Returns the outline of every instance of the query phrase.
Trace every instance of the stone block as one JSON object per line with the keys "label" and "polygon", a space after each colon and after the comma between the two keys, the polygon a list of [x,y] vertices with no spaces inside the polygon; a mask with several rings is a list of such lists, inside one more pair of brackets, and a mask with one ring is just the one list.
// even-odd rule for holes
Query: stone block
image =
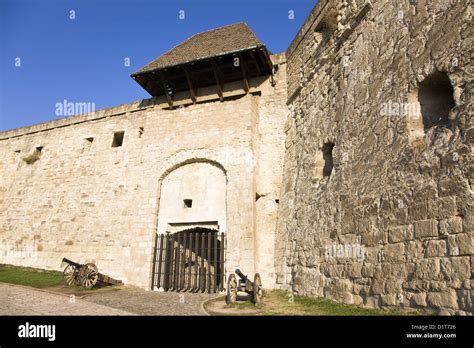
{"label": "stone block", "polygon": [[371,286],[371,294],[380,294],[384,293],[384,280],[378,279],[374,279]]}
{"label": "stone block", "polygon": [[471,315],[474,311],[474,290],[472,289],[468,289],[464,290],[457,290],[457,294],[459,307],[460,309],[471,313]]}
{"label": "stone block", "polygon": [[426,244],[425,253],[425,257],[438,257],[445,256],[447,248],[446,247],[446,242],[443,240],[428,240]]}
{"label": "stone block", "polygon": [[397,300],[397,295],[393,294],[385,294],[380,296],[380,305],[383,306],[396,306],[399,304]]}
{"label": "stone block", "polygon": [[351,279],[360,278],[362,277],[362,273],[361,271],[363,266],[361,262],[352,262],[344,265],[344,277],[350,278]]}
{"label": "stone block", "polygon": [[409,210],[409,216],[411,219],[413,221],[426,219],[428,215],[428,206],[426,202],[419,202],[410,206],[408,212]]}
{"label": "stone block", "polygon": [[463,224],[463,231],[467,233],[474,233],[474,204],[470,204],[465,208],[465,212],[464,217],[462,220]]}
{"label": "stone block", "polygon": [[361,275],[364,277],[373,277],[375,268],[374,264],[364,262],[364,263],[361,269]]}
{"label": "stone block", "polygon": [[388,293],[400,293],[402,290],[402,284],[403,280],[399,278],[389,276],[385,282],[385,292]]}
{"label": "stone block", "polygon": [[364,304],[366,307],[373,308],[379,308],[380,304],[380,299],[379,295],[374,295],[376,296],[368,296],[364,298]]}
{"label": "stone block", "polygon": [[363,299],[361,296],[357,295],[353,295],[353,304],[356,305],[363,305],[364,300]]}
{"label": "stone block", "polygon": [[456,237],[457,236],[451,235],[447,237],[446,241],[447,247],[447,251],[448,255],[453,256],[458,256],[459,254],[459,249],[456,241]]}
{"label": "stone block", "polygon": [[334,300],[346,303],[351,303],[353,299],[352,291],[353,287],[352,283],[345,279],[332,279],[331,283],[325,284],[328,285],[324,287],[324,294],[325,296]]}
{"label": "stone block", "polygon": [[324,263],[320,265],[320,272],[326,276],[329,277],[342,277],[343,275],[344,269],[344,265],[338,264],[334,264]]}
{"label": "stone block", "polygon": [[427,303],[430,307],[437,308],[443,308],[458,309],[457,296],[455,289],[442,292],[432,292],[428,293],[427,298]]}
{"label": "stone block", "polygon": [[382,277],[391,277],[389,276],[395,277],[399,279],[404,279],[413,271],[410,269],[414,268],[413,264],[407,263],[401,263],[384,262],[382,265],[381,269]]}
{"label": "stone block", "polygon": [[416,268],[414,274],[417,279],[428,280],[433,280],[437,279],[440,273],[440,261],[441,260],[432,258],[433,259],[423,259],[418,262],[420,263],[417,263]]}
{"label": "stone block", "polygon": [[381,254],[383,246],[381,245],[373,247],[367,247],[366,250],[366,257],[365,261],[370,263],[374,263],[381,262]]}
{"label": "stone block", "polygon": [[463,231],[463,220],[461,217],[455,216],[450,218],[441,220],[439,223],[439,231],[440,235],[456,234],[464,232]]}
{"label": "stone block", "polygon": [[425,307],[427,306],[427,302],[426,300],[427,294],[423,292],[419,292],[421,293],[415,293],[410,296],[407,296],[411,305],[414,307]]}
{"label": "stone block", "polygon": [[385,244],[387,241],[387,234],[382,231],[376,230],[378,231],[372,231],[361,234],[361,243],[366,246],[368,247],[375,246],[379,244]]}
{"label": "stone block", "polygon": [[459,234],[455,236],[456,245],[457,245],[459,251],[459,255],[470,255],[474,254],[474,249],[473,244],[474,234],[470,233],[462,233],[464,234]]}
{"label": "stone block", "polygon": [[415,238],[419,238],[434,237],[438,235],[437,222],[436,220],[419,220],[421,221],[416,221],[414,224],[414,232]]}
{"label": "stone block", "polygon": [[405,247],[404,243],[398,243],[394,244],[389,244],[384,246],[383,252],[384,258],[384,262],[401,262],[405,261],[406,257],[405,252]]}
{"label": "stone block", "polygon": [[444,219],[456,215],[457,211],[456,198],[452,196],[443,197],[433,200],[428,201],[428,216],[432,218],[438,219],[442,218]]}
{"label": "stone block", "polygon": [[423,245],[421,241],[411,241],[407,243],[406,248],[406,260],[411,262],[419,260],[423,257]]}
{"label": "stone block", "polygon": [[470,257],[467,256],[461,257],[442,258],[440,262],[440,269],[444,279],[451,281],[454,280],[458,280],[461,282],[471,278],[471,272]]}
{"label": "stone block", "polygon": [[402,226],[397,226],[389,228],[388,235],[388,239],[389,243],[396,243],[413,239],[413,225],[404,225]]}

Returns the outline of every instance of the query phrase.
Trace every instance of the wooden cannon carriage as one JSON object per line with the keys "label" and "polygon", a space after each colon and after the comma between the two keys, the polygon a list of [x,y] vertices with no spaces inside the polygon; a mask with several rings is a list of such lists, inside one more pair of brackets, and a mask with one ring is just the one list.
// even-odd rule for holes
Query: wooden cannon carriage
{"label": "wooden cannon carriage", "polygon": [[78,285],[86,289],[92,288],[97,282],[114,285],[121,285],[122,281],[114,279],[98,272],[97,266],[93,263],[80,264],[65,258],[61,261],[68,264],[67,265],[63,272],[64,280],[67,286]]}
{"label": "wooden cannon carriage", "polygon": [[[230,274],[227,285],[227,294],[225,299],[227,304],[231,304],[236,302],[238,298],[238,292],[245,292],[249,295],[251,300],[256,304],[260,303],[263,297],[263,291],[261,279],[259,273],[254,274],[254,282],[251,282],[239,269],[235,269],[235,273]],[[237,281],[235,274],[236,274],[241,278]]]}

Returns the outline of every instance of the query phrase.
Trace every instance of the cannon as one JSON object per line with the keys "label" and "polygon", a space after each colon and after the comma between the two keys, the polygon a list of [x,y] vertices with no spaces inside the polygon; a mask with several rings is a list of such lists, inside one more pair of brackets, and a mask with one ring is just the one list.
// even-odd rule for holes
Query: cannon
{"label": "cannon", "polygon": [[[227,291],[225,300],[227,304],[231,304],[236,302],[238,297],[238,292],[244,292],[250,295],[250,299],[256,304],[260,303],[263,297],[263,291],[261,278],[258,272],[254,276],[254,282],[250,281],[239,269],[235,269],[235,273],[230,274],[227,285]],[[237,280],[236,274],[241,278]]]}
{"label": "cannon", "polygon": [[86,289],[90,289],[99,282],[107,284],[116,285],[122,284],[122,281],[114,279],[98,272],[97,266],[93,263],[80,264],[66,258],[63,258],[62,262],[67,264],[67,265],[63,272],[63,275],[65,283],[68,286],[78,285]]}

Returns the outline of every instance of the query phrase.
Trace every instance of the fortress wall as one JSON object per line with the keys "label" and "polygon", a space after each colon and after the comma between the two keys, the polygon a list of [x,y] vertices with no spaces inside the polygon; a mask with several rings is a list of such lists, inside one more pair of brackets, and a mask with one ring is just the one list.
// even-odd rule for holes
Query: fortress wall
{"label": "fortress wall", "polygon": [[286,64],[285,53],[277,55],[273,55],[272,60],[278,67],[274,77],[274,86],[271,86],[271,81],[267,81],[264,87],[262,85],[262,95],[258,100],[258,116],[255,134],[256,167],[255,194],[255,223],[255,241],[256,245],[255,252],[255,271],[260,273],[264,287],[271,288],[275,285],[274,254],[277,215],[280,199],[280,193],[283,171],[283,161],[285,149],[285,139],[284,128],[288,112],[286,104],[287,97],[286,90]]}
{"label": "fortress wall", "polygon": [[[433,308],[444,314],[473,314],[472,291],[474,209],[473,180],[472,69],[469,50],[472,46],[472,9],[467,1],[440,1],[346,1],[320,1],[287,52],[289,105],[291,111],[286,128],[286,149],[276,244],[275,264],[279,286],[303,295],[322,296],[346,303],[364,304],[371,307],[390,306]],[[442,125],[428,128],[426,121],[433,114],[440,114],[454,105]]]}
{"label": "fortress wall", "polygon": [[[157,225],[157,215],[160,181],[167,173],[185,163],[204,160],[218,163],[225,169],[227,182],[227,201],[228,269],[239,266],[245,269],[254,269],[254,166],[248,159],[253,157],[253,132],[257,97],[248,95],[237,100],[199,104],[173,110],[165,110],[154,106],[152,101],[144,101],[90,114],[0,133],[0,263],[4,263],[50,269],[60,269],[61,258],[67,257],[78,262],[96,262],[101,272],[129,283],[149,288],[153,246]],[[123,147],[112,147],[113,133],[124,130]],[[93,138],[92,143],[85,138]]]}

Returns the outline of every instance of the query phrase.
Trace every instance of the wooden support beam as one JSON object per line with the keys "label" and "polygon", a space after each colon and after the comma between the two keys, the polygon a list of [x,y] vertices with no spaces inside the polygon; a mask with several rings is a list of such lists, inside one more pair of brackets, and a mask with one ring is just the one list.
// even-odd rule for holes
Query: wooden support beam
{"label": "wooden support beam", "polygon": [[238,54],[239,62],[243,78],[243,88],[246,93],[248,93],[250,88],[247,74],[245,67],[245,64],[243,58],[241,54]]}
{"label": "wooden support beam", "polygon": [[255,54],[253,50],[249,52],[250,54],[250,55],[254,61],[259,75],[263,75],[262,74],[259,64],[260,66],[258,59],[258,58]]}
{"label": "wooden support beam", "polygon": [[261,48],[260,51],[263,54],[264,58],[269,66],[272,72],[273,72],[273,62],[272,62],[267,50],[265,48]]}
{"label": "wooden support beam", "polygon": [[148,87],[148,81],[146,80],[141,76],[138,76],[134,77],[134,79],[140,86],[142,86],[151,96],[152,94]]}
{"label": "wooden support beam", "polygon": [[219,77],[219,69],[217,64],[212,58],[211,63],[213,67],[214,76],[216,81],[216,86],[217,84],[219,98],[222,103],[223,101],[223,94],[222,85],[221,81]]}
{"label": "wooden support beam", "polygon": [[267,50],[265,48],[261,48],[260,51],[263,55],[264,59],[269,66],[270,67],[271,81],[271,85],[274,86],[275,86],[276,82],[274,75],[275,69],[274,69],[276,65],[273,65],[273,63],[269,55]]}
{"label": "wooden support beam", "polygon": [[159,71],[159,76],[160,82],[161,84],[166,97],[170,108],[173,108],[173,101],[171,97],[168,92],[168,90],[165,83],[165,79],[163,75],[162,71]]}
{"label": "wooden support beam", "polygon": [[256,50],[255,52],[255,56],[257,57],[259,65],[262,69],[263,70],[265,71],[266,69],[265,70],[266,65],[266,61],[261,50]]}
{"label": "wooden support beam", "polygon": [[151,79],[149,78],[147,78],[142,85],[150,94],[150,95],[154,96],[155,89],[155,85]]}
{"label": "wooden support beam", "polygon": [[183,70],[185,73],[186,78],[189,88],[191,96],[191,98],[194,104],[196,104],[197,99],[195,90],[194,90],[190,76],[189,70],[188,70],[186,66],[182,66]]}

